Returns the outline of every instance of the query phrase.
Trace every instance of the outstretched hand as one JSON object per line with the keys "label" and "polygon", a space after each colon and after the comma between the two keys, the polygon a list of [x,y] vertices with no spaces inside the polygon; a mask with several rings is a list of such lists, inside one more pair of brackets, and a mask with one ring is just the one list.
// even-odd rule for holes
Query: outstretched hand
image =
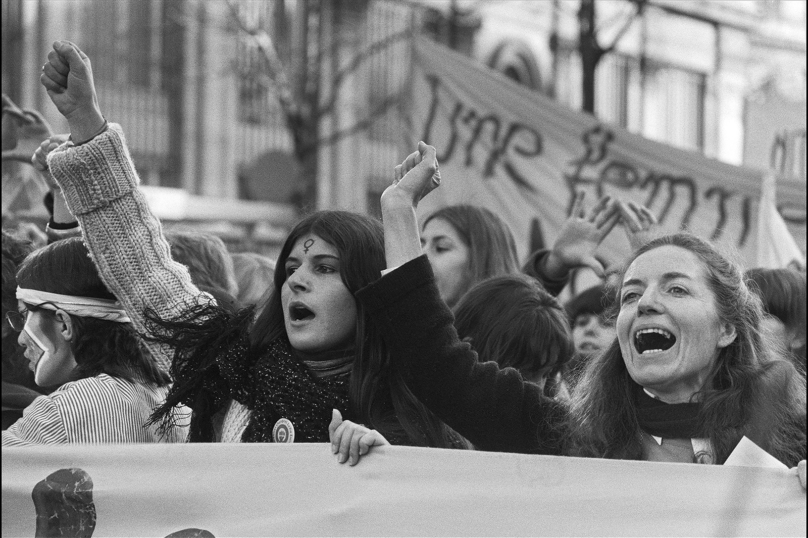
{"label": "outstretched hand", "polygon": [[401,199],[412,207],[416,207],[420,200],[440,185],[441,181],[435,148],[420,141],[416,151],[412,153],[399,165],[395,166],[395,175],[393,183],[382,193],[382,204],[388,203],[393,198]]}
{"label": "outstretched hand", "polygon": [[556,277],[561,276],[574,267],[583,266],[589,267],[599,276],[603,277],[605,272],[603,265],[594,255],[597,248],[603,240],[611,231],[617,223],[620,217],[618,203],[609,196],[602,197],[589,212],[585,212],[583,204],[585,194],[582,190],[577,195],[570,215],[564,223],[558,237],[548,258],[546,269],[549,277]]}
{"label": "outstretched hand", "polygon": [[337,409],[332,409],[332,421],[329,426],[329,433],[332,451],[336,455],[338,462],[342,464],[348,461],[351,466],[356,465],[361,457],[368,453],[372,446],[391,445],[377,430],[372,430],[364,426],[343,420],[341,414]]}
{"label": "outstretched hand", "polygon": [[620,221],[621,220],[632,250],[635,251],[654,237],[658,232],[658,221],[654,214],[647,208],[630,201],[626,202],[619,202]]}
{"label": "outstretched hand", "polygon": [[99,108],[90,60],[76,45],[68,41],[56,41],[48,55],[48,60],[43,66],[40,81],[47,91],[49,97],[59,111],[68,121],[73,139],[77,144],[90,138],[103,128],[104,120]]}

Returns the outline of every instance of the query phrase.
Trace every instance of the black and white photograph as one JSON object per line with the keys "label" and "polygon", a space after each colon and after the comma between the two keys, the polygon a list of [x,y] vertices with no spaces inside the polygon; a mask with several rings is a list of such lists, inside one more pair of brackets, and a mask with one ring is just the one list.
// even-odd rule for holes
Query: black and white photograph
{"label": "black and white photograph", "polygon": [[532,536],[806,536],[806,289],[807,0],[2,0],[2,531],[4,537]]}

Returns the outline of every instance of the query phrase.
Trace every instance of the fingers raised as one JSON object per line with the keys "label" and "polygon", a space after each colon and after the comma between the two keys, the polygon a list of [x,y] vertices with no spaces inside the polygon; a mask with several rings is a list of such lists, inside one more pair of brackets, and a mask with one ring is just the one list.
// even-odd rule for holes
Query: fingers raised
{"label": "fingers raised", "polygon": [[570,214],[571,216],[579,218],[583,218],[584,216],[583,202],[585,197],[585,191],[580,191],[576,193],[576,194]]}
{"label": "fingers raised", "polygon": [[595,222],[602,212],[608,208],[610,208],[611,197],[607,195],[599,199],[598,201],[589,212],[587,220],[590,222]]}

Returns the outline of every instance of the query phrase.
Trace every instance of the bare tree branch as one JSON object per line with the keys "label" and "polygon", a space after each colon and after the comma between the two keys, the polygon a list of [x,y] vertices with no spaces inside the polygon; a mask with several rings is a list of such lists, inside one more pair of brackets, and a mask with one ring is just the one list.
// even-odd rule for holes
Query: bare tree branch
{"label": "bare tree branch", "polygon": [[333,86],[334,90],[329,99],[318,108],[317,114],[324,114],[332,110],[339,96],[338,89],[347,76],[358,68],[366,60],[373,55],[385,49],[399,40],[407,39],[411,37],[413,33],[413,29],[409,28],[408,29],[392,34],[379,41],[373,43],[358,53],[343,67],[333,76]]}
{"label": "bare tree branch", "polygon": [[304,148],[304,152],[314,150],[321,146],[331,144],[341,139],[361,131],[367,128],[381,116],[394,106],[399,103],[401,97],[398,93],[387,97],[365,118],[359,121],[352,126],[348,128],[338,131],[318,140]]}
{"label": "bare tree branch", "polygon": [[295,118],[299,115],[299,107],[293,96],[290,82],[285,69],[278,55],[271,38],[265,31],[258,28],[248,28],[238,12],[237,6],[230,0],[225,0],[231,12],[233,19],[241,30],[251,36],[265,57],[270,73],[270,77],[277,89],[278,98],[282,108],[288,120]]}
{"label": "bare tree branch", "polygon": [[625,34],[630,28],[635,19],[643,13],[646,2],[646,0],[634,0],[631,2],[635,4],[636,8],[634,13],[624,21],[623,25],[615,36],[610,45],[606,47],[600,47],[599,53],[601,56],[612,52]]}

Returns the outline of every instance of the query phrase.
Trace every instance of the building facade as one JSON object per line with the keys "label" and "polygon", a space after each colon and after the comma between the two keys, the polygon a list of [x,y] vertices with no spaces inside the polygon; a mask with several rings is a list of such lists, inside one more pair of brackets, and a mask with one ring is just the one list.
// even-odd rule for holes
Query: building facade
{"label": "building facade", "polygon": [[[54,39],[71,39],[92,57],[100,103],[109,120],[123,124],[138,168],[147,186],[175,189],[209,200],[248,200],[281,204],[284,210],[305,205],[373,212],[394,164],[409,152],[402,129],[410,37],[415,29],[474,57],[514,79],[575,109],[581,109],[581,62],[578,46],[580,0],[149,0],[2,0],[2,88],[21,106],[39,109],[59,131],[66,128],[38,83],[39,70]],[[735,164],[778,169],[781,173],[805,181],[806,1],[795,0],[595,0],[597,37],[601,45],[615,44],[597,67],[595,112],[600,118],[651,138]],[[287,68],[282,82],[269,60],[263,37],[270,36],[276,58]],[[290,212],[272,213],[278,206],[268,206],[265,220],[287,226]],[[245,219],[237,204],[232,220]]]}

